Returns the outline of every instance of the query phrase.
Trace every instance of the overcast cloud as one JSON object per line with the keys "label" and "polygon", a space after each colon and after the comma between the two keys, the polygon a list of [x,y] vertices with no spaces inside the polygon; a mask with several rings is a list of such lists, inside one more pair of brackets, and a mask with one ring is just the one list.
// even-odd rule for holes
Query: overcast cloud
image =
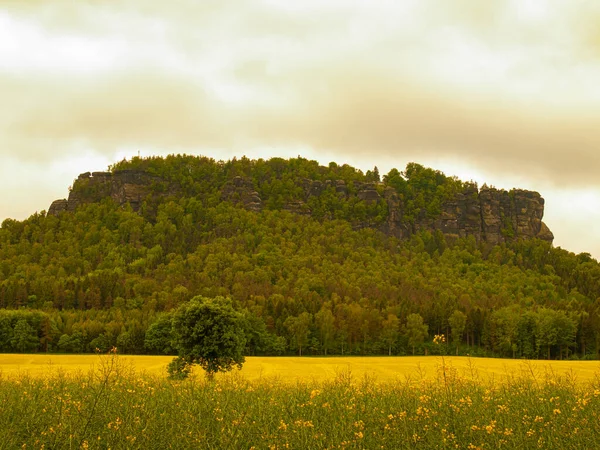
{"label": "overcast cloud", "polygon": [[377,164],[383,172],[413,160],[464,177],[510,189],[514,186],[538,190],[547,199],[546,218],[559,246],[600,256],[600,231],[593,230],[600,215],[600,129],[598,122],[600,111],[600,7],[588,2],[523,0],[474,2],[470,0],[344,1],[180,1],[164,2],[143,0],[79,2],[0,2],[0,155],[2,159],[0,187],[8,193],[0,204],[0,220],[6,217],[24,218],[36,210],[46,209],[52,199],[66,196],[68,184],[83,170],[100,170],[124,156],[188,152],[224,159],[245,154],[252,157],[297,156],[351,163],[366,170]]}

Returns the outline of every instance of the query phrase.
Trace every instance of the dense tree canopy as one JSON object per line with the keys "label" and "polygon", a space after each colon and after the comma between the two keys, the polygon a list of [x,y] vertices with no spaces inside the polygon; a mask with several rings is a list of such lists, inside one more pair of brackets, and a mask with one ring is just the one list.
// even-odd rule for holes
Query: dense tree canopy
{"label": "dense tree canopy", "polygon": [[[473,238],[447,240],[441,233],[419,232],[403,242],[375,230],[355,225],[368,217],[377,222],[387,212],[354,200],[341,200],[330,187],[312,202],[313,217],[280,210],[280,205],[295,198],[295,187],[305,178],[315,180],[342,179],[352,189],[353,183],[376,181],[375,169],[365,174],[349,166],[332,163],[326,168],[306,159],[237,160],[222,162],[186,156],[164,158],[136,159],[116,164],[111,170],[143,168],[183,187],[176,196],[148,197],[138,213],[107,198],[55,216],[37,212],[25,221],[5,220],[0,228],[0,352],[48,351],[89,352],[117,347],[123,352],[173,354],[176,350],[170,325],[175,310],[196,296],[230,298],[233,306],[242,316],[246,354],[409,354],[436,350],[429,345],[432,334],[445,334],[460,353],[549,358],[579,357],[596,358],[600,350],[600,264],[587,254],[576,255],[542,241],[530,240],[492,246],[476,242]],[[435,215],[440,202],[461,187],[461,181],[412,163],[402,173],[394,169],[383,177],[403,198],[409,212]],[[236,173],[253,179],[266,206],[261,212],[248,211],[234,201],[222,200],[222,188]],[[154,189],[169,189],[159,184]]]}

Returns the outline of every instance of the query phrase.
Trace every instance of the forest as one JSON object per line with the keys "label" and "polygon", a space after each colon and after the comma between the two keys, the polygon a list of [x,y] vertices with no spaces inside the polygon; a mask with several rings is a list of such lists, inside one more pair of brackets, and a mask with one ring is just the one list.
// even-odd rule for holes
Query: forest
{"label": "forest", "polygon": [[[598,358],[600,351],[600,264],[587,253],[575,254],[538,239],[511,239],[494,246],[473,237],[448,236],[439,231],[416,230],[404,240],[378,230],[389,214],[385,198],[373,203],[352,195],[340,196],[332,180],[343,180],[348,192],[355,192],[360,183],[373,183],[379,192],[390,185],[403,202],[405,222],[409,225],[419,217],[439,217],[442,203],[466,187],[472,185],[415,163],[381,176],[376,168],[365,173],[350,166],[331,163],[326,167],[302,158],[259,160],[243,158],[224,162],[196,156],[175,155],[164,158],[135,158],[112,165],[108,172],[141,171],[155,178],[139,208],[121,204],[84,180],[75,180],[71,191],[84,201],[73,210],[52,214],[41,211],[22,221],[6,219],[0,227],[0,352],[45,352],[78,353],[105,351],[115,346],[124,354],[172,354],[171,311],[195,296],[230,298],[236,309],[243,313],[248,355],[405,355],[438,353],[441,347],[432,343],[434,334],[447,336],[445,352],[516,358]],[[236,176],[253,184],[264,205],[259,211],[249,210],[228,187]],[[299,199],[304,181],[321,182],[324,188],[305,202],[310,214],[285,207]]]}

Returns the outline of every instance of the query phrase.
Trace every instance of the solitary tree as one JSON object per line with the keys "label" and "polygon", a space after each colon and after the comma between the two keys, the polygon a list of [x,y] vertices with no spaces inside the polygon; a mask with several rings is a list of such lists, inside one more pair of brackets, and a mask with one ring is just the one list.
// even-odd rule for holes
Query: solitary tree
{"label": "solitary tree", "polygon": [[241,368],[245,360],[243,353],[245,348],[246,340],[243,328],[242,315],[234,310],[230,300],[222,297],[217,297],[212,299],[198,296],[179,307],[174,314],[172,324],[174,342],[179,354],[169,365],[168,371],[172,377],[185,377],[193,364],[197,364],[204,369],[209,380],[213,379],[215,373],[228,371],[235,367]]}

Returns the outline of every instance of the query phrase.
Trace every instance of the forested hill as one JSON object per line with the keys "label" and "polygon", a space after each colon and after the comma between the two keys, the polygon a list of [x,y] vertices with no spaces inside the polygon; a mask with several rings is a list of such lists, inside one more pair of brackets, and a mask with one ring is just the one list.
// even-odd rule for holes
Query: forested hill
{"label": "forested hill", "polygon": [[339,219],[349,221],[356,228],[372,227],[398,238],[407,238],[422,230],[437,231],[452,237],[473,237],[478,241],[495,244],[520,238],[538,238],[552,242],[554,236],[543,222],[544,201],[538,193],[515,189],[510,192],[484,187],[479,191],[474,182],[466,183],[415,163],[410,163],[402,174],[395,168],[381,179],[377,168],[364,174],[353,167],[331,163],[327,168],[315,162],[300,158],[288,160],[277,158],[255,161],[244,158],[223,163],[206,158],[187,156],[172,156],[165,158],[135,159],[114,164],[109,172],[88,172],[80,175],[74,183],[68,199],[57,200],[49,207],[49,213],[56,215],[63,211],[74,211],[79,205],[100,201],[108,196],[121,205],[129,204],[135,212],[140,210],[146,219],[155,220],[159,203],[184,197],[194,197],[205,205],[215,205],[222,201],[228,201],[255,212],[265,210],[284,210],[318,219]]}
{"label": "forested hill", "polygon": [[196,295],[229,297],[245,315],[249,354],[405,354],[426,352],[433,334],[446,334],[453,351],[520,357],[596,357],[600,348],[600,265],[587,254],[576,255],[551,245],[552,233],[542,224],[543,200],[537,193],[518,190],[506,192],[474,185],[412,163],[403,171],[393,170],[381,177],[376,169],[365,174],[349,166],[332,163],[326,168],[306,159],[237,160],[222,162],[187,156],[120,161],[106,172],[81,175],[73,184],[68,200],[54,202],[48,214],[38,212],[25,221],[4,220],[0,231],[0,351],[42,351],[85,352],[117,346],[123,353],[170,353],[169,311]]}

